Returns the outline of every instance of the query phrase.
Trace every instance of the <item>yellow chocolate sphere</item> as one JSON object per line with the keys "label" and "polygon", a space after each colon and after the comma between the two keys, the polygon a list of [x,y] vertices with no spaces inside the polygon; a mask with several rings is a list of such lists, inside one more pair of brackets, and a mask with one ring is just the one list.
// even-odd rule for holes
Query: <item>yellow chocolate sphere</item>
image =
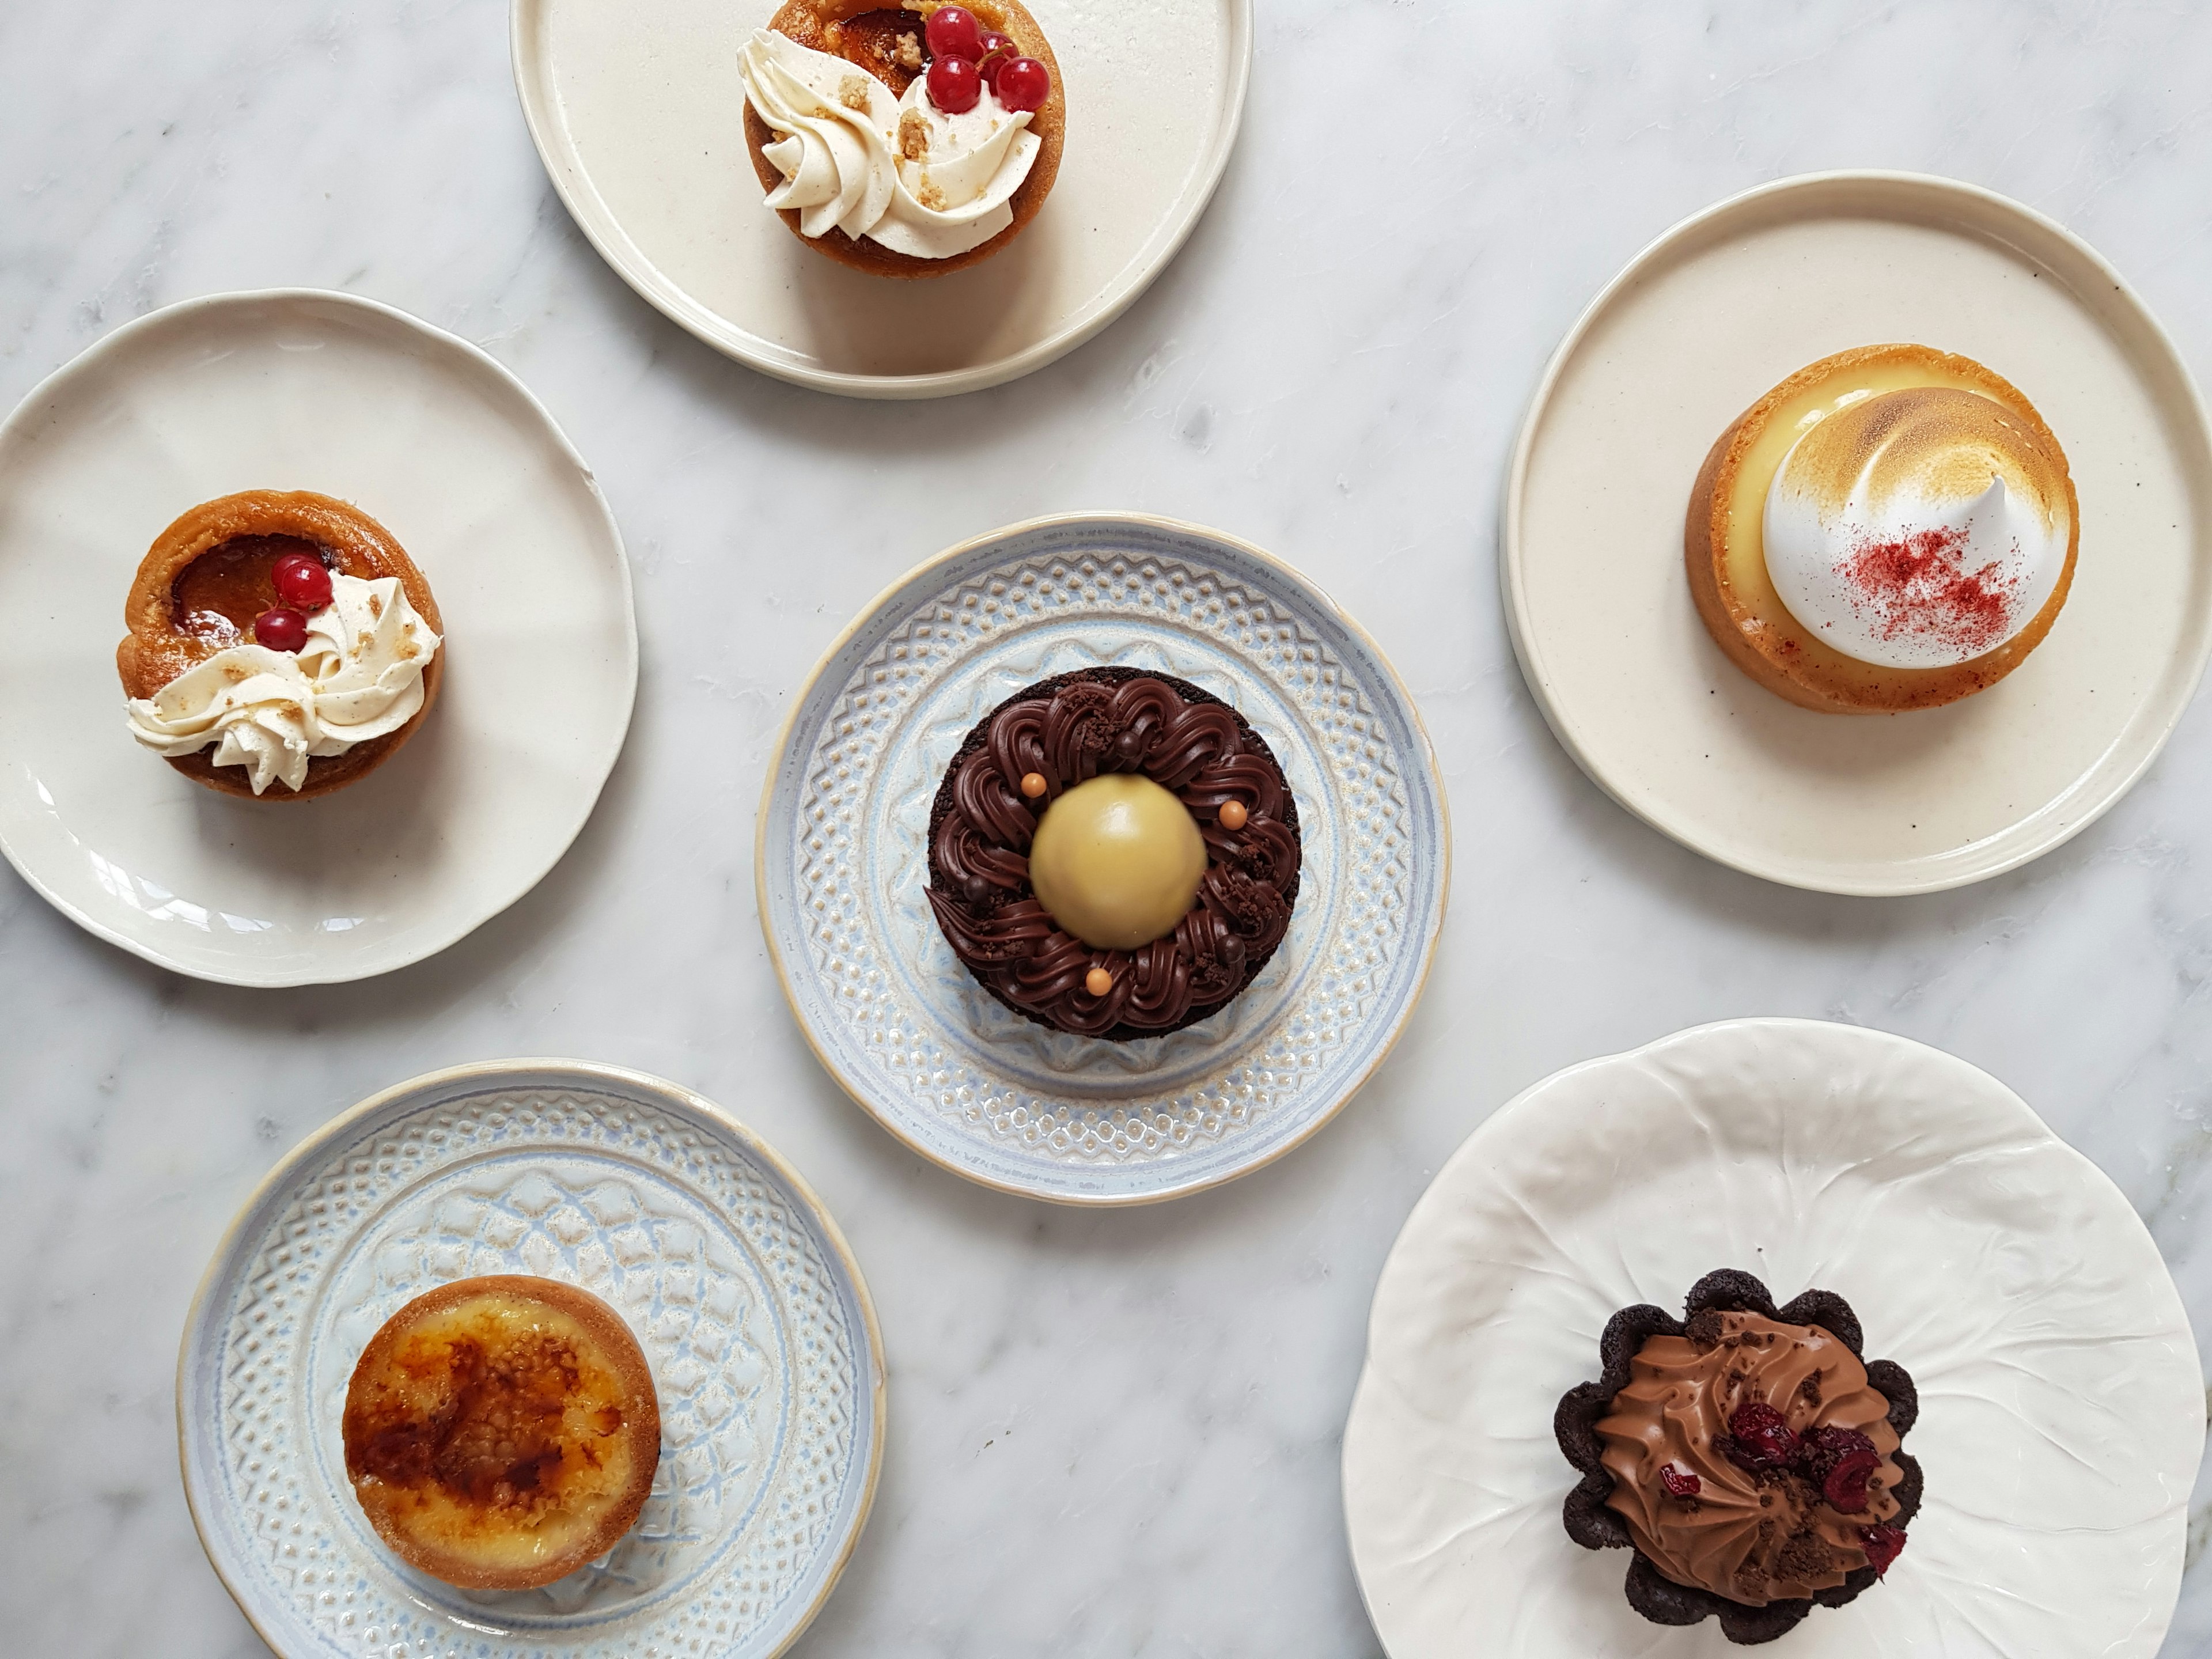
{"label": "yellow chocolate sphere", "polygon": [[1173,932],[1194,900],[1207,861],[1204,842],[1187,808],[1171,793],[1147,778],[1131,774],[1107,774],[1089,780],[1062,793],[1046,811],[1035,833],[1030,854],[1030,876],[1036,898],[1059,927],[1093,948],[1133,950]]}

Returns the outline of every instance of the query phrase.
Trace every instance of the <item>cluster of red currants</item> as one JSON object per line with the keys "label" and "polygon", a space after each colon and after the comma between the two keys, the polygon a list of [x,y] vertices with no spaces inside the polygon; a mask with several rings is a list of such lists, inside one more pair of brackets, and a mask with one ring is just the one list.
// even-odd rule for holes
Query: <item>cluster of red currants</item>
{"label": "cluster of red currants", "polygon": [[926,19],[925,35],[932,60],[927,71],[927,91],[933,101],[948,115],[972,110],[988,85],[1005,106],[1018,112],[1040,110],[1052,89],[1049,73],[1040,60],[1018,54],[1012,41],[1000,32],[982,30],[975,15],[963,6],[939,6]]}
{"label": "cluster of red currants", "polygon": [[254,622],[254,638],[258,644],[278,652],[295,653],[302,649],[307,639],[307,615],[331,603],[333,589],[329,572],[318,559],[305,554],[284,554],[274,563],[272,581],[283,603],[261,613]]}

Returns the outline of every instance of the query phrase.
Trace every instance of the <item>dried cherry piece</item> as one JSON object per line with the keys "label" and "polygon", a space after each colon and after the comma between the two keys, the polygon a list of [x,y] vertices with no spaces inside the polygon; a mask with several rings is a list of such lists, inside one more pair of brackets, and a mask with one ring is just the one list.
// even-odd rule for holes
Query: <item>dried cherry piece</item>
{"label": "dried cherry piece", "polygon": [[1879,1577],[1886,1575],[1887,1569],[1901,1553],[1907,1540],[1907,1534],[1903,1528],[1887,1525],[1878,1525],[1860,1528],[1859,1537],[1870,1565],[1874,1566]]}
{"label": "dried cherry piece", "polygon": [[1738,1407],[1729,1420],[1729,1433],[1723,1447],[1727,1455],[1740,1467],[1753,1472],[1785,1468],[1797,1458],[1800,1441],[1780,1412],[1761,1401],[1750,1401]]}

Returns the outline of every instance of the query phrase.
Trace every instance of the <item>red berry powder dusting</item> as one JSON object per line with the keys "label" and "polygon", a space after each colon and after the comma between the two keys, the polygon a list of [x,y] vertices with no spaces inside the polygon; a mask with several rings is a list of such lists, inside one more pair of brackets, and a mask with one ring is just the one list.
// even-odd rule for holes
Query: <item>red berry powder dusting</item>
{"label": "red berry powder dusting", "polygon": [[1862,613],[1871,612],[1875,635],[1886,641],[1905,637],[1977,655],[1999,646],[2009,634],[2021,577],[2007,575],[1995,561],[1969,573],[1963,559],[1971,526],[1929,529],[1891,540],[1861,542],[1836,568],[1854,592],[1854,602]]}

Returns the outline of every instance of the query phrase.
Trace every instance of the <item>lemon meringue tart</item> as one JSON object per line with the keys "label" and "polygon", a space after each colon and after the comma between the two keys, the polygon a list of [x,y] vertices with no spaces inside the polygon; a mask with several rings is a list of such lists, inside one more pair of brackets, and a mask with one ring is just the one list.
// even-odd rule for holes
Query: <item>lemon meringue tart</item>
{"label": "lemon meringue tart", "polygon": [[1825,712],[1881,714],[1939,707],[1988,688],[2016,668],[2049,633],[2070,590],[2079,540],[2079,507],[2063,448],[2033,406],[2013,385],[1972,358],[1904,343],[1852,349],[1808,365],[1767,392],[1720,436],[1703,464],[1688,509],[1684,551],[1698,615],[1723,652],[1756,682],[1797,705]]}
{"label": "lemon meringue tart", "polygon": [[565,1284],[526,1276],[485,1276],[450,1283],[409,1302],[374,1335],[359,1358],[348,1390],[342,1424],[347,1473],[364,1512],[383,1541],[412,1566],[459,1588],[525,1589],[551,1583],[606,1553],[633,1527],[652,1486],[659,1455],[659,1412],[648,1367],[636,1340],[616,1313],[597,1297]]}
{"label": "lemon meringue tart", "polygon": [[747,147],[769,207],[806,246],[848,266],[875,275],[906,278],[942,276],[1002,252],[1034,219],[1057,177],[1066,117],[1060,68],[1041,27],[1018,0],[974,0],[967,6],[928,0],[787,0],[739,52]]}
{"label": "lemon meringue tart", "polygon": [[356,781],[387,761],[419,728],[435,699],[442,673],[441,617],[426,579],[391,532],[351,504],[312,492],[247,491],[195,506],[164,530],[141,562],[125,603],[126,635],[115,655],[132,738],[196,782],[228,794],[258,800],[308,800]]}

